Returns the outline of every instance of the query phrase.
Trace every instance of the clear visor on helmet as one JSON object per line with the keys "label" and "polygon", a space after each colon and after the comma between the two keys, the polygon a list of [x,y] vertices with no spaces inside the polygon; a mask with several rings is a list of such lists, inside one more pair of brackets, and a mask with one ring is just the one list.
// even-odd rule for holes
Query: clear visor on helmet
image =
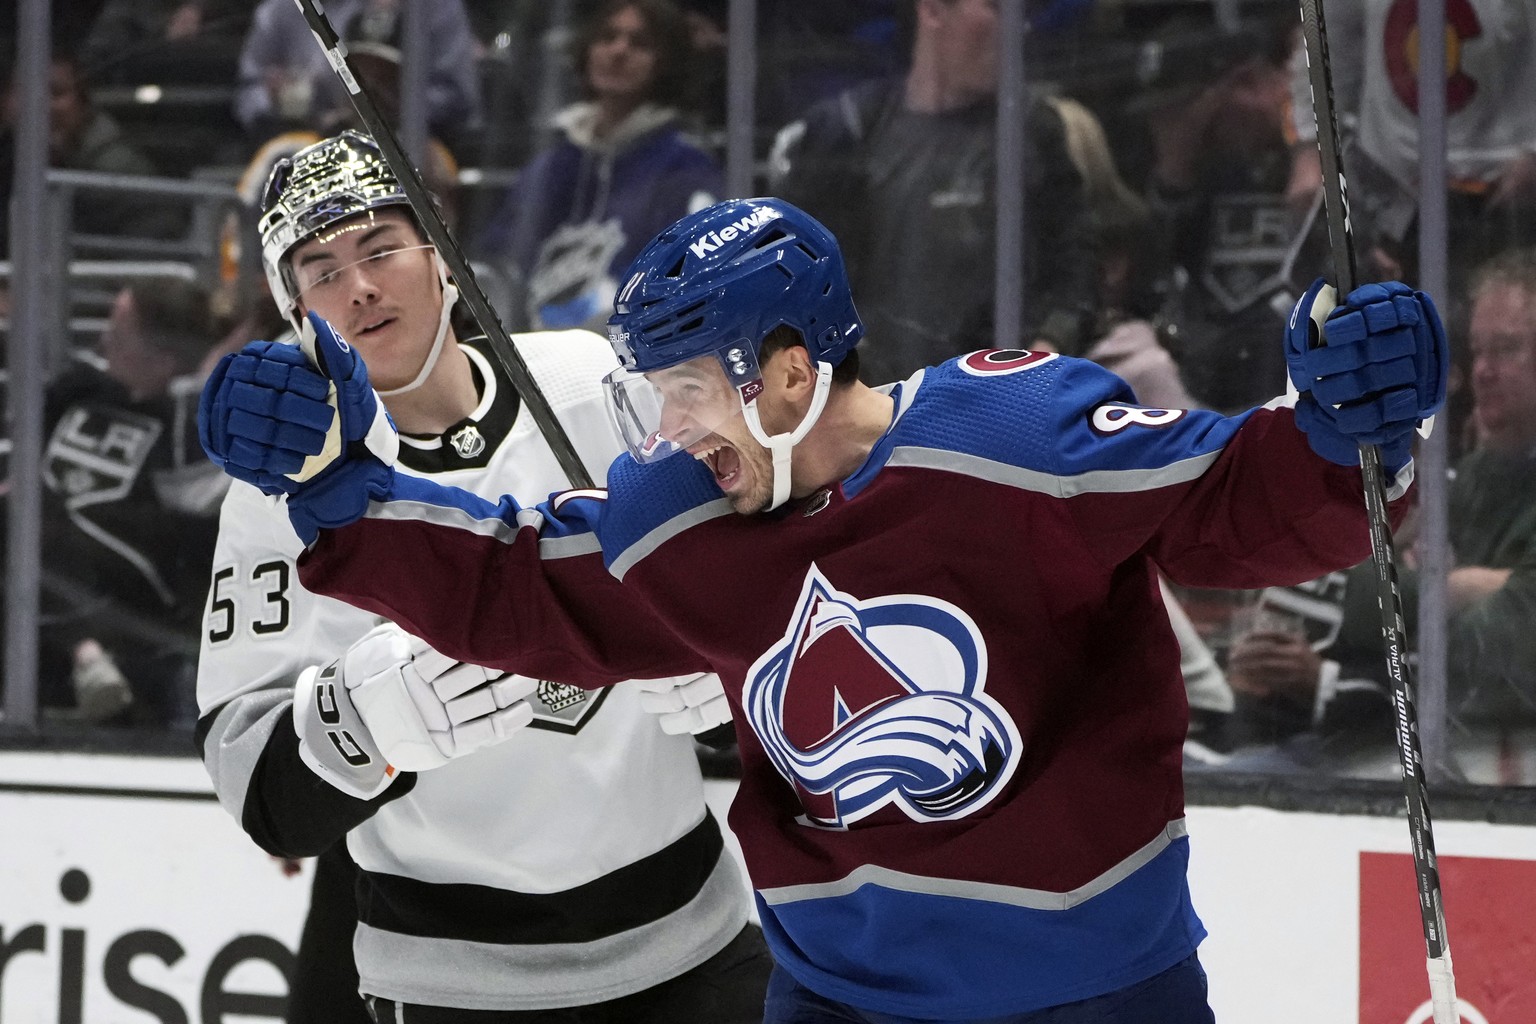
{"label": "clear visor on helmet", "polygon": [[680,364],[645,373],[619,368],[603,379],[611,418],[632,456],[641,463],[653,462],[691,447],[739,415],[762,391],[761,376],[753,347],[743,340]]}
{"label": "clear visor on helmet", "polygon": [[293,276],[297,295],[308,308],[330,308],[328,301],[345,298],[349,280],[360,274],[365,277],[400,270],[421,262],[429,262],[434,246],[419,243],[402,228],[397,237],[380,238],[379,244],[366,247],[359,256],[345,263],[321,249],[294,261]]}

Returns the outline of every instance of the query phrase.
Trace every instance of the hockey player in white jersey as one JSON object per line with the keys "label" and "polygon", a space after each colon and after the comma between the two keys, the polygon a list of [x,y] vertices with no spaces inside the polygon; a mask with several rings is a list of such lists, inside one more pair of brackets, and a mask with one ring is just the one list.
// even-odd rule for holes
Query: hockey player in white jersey
{"label": "hockey player in white jersey", "polygon": [[[223,508],[199,669],[200,746],[221,802],[262,848],[279,856],[316,856],[342,839],[360,869],[355,950],[362,994],[376,1020],[412,1024],[456,1022],[759,1020],[770,962],[757,927],[747,923],[747,892],[706,803],[689,730],[725,720],[693,706],[659,720],[640,705],[673,700],[664,683],[623,683],[601,690],[507,675],[489,689],[500,708],[471,734],[455,727],[454,695],[500,673],[457,663],[361,610],[304,591],[293,565],[302,549],[281,503],[237,482]],[[483,494],[542,493],[566,484],[557,462],[482,338],[458,340],[449,319],[457,293],[436,250],[425,243],[400,187],[370,138],[347,132],[309,147],[276,166],[261,206],[262,256],[277,303],[298,327],[310,310],[343,327],[367,361],[399,434],[400,465]],[[607,342],[585,331],[518,335],[518,349],[586,464],[599,480],[619,448],[602,410],[598,379],[615,364]],[[719,686],[706,678],[687,692]]]}

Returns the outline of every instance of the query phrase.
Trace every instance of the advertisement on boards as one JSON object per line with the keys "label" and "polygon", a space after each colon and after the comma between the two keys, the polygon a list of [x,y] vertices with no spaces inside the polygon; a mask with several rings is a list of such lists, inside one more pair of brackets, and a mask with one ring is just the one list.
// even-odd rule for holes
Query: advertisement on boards
{"label": "advertisement on boards", "polygon": [[[1521,1024],[1536,1020],[1536,860],[1443,856],[1438,861],[1460,1013],[1464,1024]],[[1406,854],[1360,853],[1360,1024],[1430,1024],[1432,1018],[1423,965],[1425,949],[1412,857]]]}
{"label": "advertisement on boards", "polygon": [[195,760],[0,754],[0,1003],[0,1024],[257,1024],[282,1022],[295,949],[309,894],[309,871],[286,875],[281,863],[261,852],[214,799],[201,764]]}

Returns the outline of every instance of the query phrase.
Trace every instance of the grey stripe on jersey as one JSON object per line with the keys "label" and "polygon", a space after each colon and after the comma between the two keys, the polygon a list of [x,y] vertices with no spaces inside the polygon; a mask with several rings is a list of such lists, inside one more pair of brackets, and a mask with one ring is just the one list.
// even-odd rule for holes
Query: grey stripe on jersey
{"label": "grey stripe on jersey", "polygon": [[747,917],[742,878],[732,856],[724,850],[697,897],[670,915],[625,932],[586,943],[504,945],[406,935],[358,924],[354,945],[362,992],[385,999],[430,1006],[488,1010],[533,1010],[604,1002],[648,989],[697,967],[724,948],[745,926]]}
{"label": "grey stripe on jersey", "polygon": [[274,688],[238,695],[220,708],[202,740],[202,757],[221,804],[238,822],[244,820],[246,798],[249,785],[276,725],[287,720],[284,713],[292,703],[291,681],[285,681]]}
{"label": "grey stripe on jersey", "polygon": [[1119,470],[1098,470],[1067,476],[1026,469],[968,454],[941,449],[904,446],[893,450],[886,465],[936,469],[965,475],[1024,490],[1063,497],[1087,493],[1129,493],[1154,489],[1197,479],[1218,459],[1220,451],[1189,458],[1162,467]]}
{"label": "grey stripe on jersey", "polygon": [[811,899],[829,898],[847,895],[868,884],[903,892],[972,899],[1036,910],[1066,910],[1081,904],[1116,885],[1188,833],[1185,818],[1170,822],[1154,839],[1096,878],[1069,892],[1055,892],[964,880],[926,877],[869,865],[859,867],[845,877],[834,881],[758,890],[765,903],[771,906]]}
{"label": "grey stripe on jersey", "polygon": [[[421,522],[453,528],[511,544],[524,524],[539,526],[542,519],[535,509],[525,509],[519,514],[517,523],[510,524],[500,519],[480,519],[457,507],[399,499],[389,502],[371,501],[367,517],[374,519],[407,522]],[[541,538],[539,542],[540,557],[547,560],[596,553],[601,549],[597,538],[589,532],[560,537]],[[525,524],[524,517],[532,516]]]}

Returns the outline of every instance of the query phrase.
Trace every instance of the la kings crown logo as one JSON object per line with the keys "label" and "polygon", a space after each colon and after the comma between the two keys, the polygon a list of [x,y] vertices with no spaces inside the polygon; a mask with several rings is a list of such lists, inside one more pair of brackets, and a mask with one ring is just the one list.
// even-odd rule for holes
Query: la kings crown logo
{"label": "la kings crown logo", "polygon": [[557,714],[581,702],[584,698],[585,691],[572,685],[541,680],[536,691],[537,699],[544,704],[550,713]]}
{"label": "la kings crown logo", "polygon": [[611,688],[588,690],[571,685],[547,680],[540,680],[535,690],[526,700],[533,712],[530,728],[569,733],[579,732],[594,715],[607,698]]}

